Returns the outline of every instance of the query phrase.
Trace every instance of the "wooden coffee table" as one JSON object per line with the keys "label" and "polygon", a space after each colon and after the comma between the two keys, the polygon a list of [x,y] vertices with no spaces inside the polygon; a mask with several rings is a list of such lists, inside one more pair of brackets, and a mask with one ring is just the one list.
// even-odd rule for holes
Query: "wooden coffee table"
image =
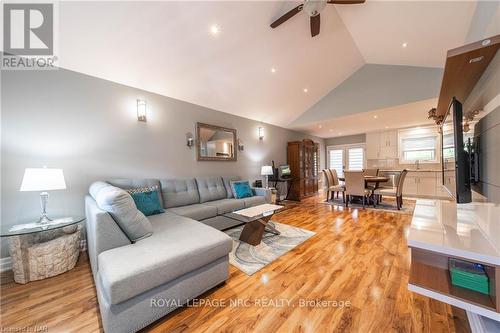
{"label": "wooden coffee table", "polygon": [[276,235],[280,235],[280,232],[268,223],[274,214],[284,208],[284,206],[269,204],[262,204],[260,205],[240,210],[225,214],[223,215],[229,218],[240,221],[245,224],[244,228],[239,239],[244,242],[254,246],[259,245],[261,242],[264,232],[267,231]]}

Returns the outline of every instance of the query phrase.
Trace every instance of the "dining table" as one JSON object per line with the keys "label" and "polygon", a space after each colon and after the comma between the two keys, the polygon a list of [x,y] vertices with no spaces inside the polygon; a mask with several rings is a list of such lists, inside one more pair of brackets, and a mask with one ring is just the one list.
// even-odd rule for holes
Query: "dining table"
{"label": "dining table", "polygon": [[[386,176],[376,176],[364,175],[365,184],[365,188],[366,187],[374,183],[373,190],[379,188],[380,183],[389,182],[390,178]],[[373,204],[373,202],[374,198],[370,197],[368,199],[368,204]],[[360,201],[362,197],[354,196],[356,202]],[[339,177],[338,179],[345,182],[345,177]]]}
{"label": "dining table", "polygon": [[[391,179],[389,177],[385,176],[376,176],[364,175],[365,183],[367,185],[370,183],[375,183],[375,186],[373,187],[378,188],[380,184],[381,183],[387,182]],[[338,179],[341,181],[345,181],[345,177],[339,177]]]}

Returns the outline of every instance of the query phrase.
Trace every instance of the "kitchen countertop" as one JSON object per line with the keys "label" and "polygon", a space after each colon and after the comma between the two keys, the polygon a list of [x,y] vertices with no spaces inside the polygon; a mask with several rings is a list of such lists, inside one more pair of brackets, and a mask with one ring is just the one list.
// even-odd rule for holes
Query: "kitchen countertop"
{"label": "kitchen countertop", "polygon": [[490,203],[477,202],[465,204],[458,204],[454,202],[443,200],[433,200],[419,199],[416,204],[408,237],[408,246],[449,255],[493,265],[500,265],[500,206]]}
{"label": "kitchen countertop", "polygon": [[[441,172],[442,170],[423,169],[422,169],[405,169],[409,172]],[[400,172],[403,170],[401,169],[397,169],[399,170],[393,169],[380,169],[379,172]]]}

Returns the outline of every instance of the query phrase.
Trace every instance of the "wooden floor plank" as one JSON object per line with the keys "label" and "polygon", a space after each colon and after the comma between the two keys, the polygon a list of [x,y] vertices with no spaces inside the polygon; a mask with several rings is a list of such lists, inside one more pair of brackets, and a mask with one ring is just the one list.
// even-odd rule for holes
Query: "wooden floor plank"
{"label": "wooden floor plank", "polygon": [[[324,197],[319,194],[274,216],[272,220],[314,231],[316,235],[250,277],[231,265],[229,281],[200,296],[209,301],[250,301],[250,306],[186,307],[177,310],[146,328],[144,332],[469,332],[465,316],[461,313],[457,314],[446,304],[409,292],[407,288],[410,260],[407,244],[407,235],[412,216],[369,209],[364,210],[323,204]],[[100,332],[102,328],[92,276],[87,255],[82,255],[75,269],[59,276],[22,285],[12,282],[11,274],[2,274],[0,310],[2,330],[9,327],[30,327],[48,325],[48,332]],[[261,302],[265,299],[286,302],[278,306],[264,306]],[[338,303],[321,306],[321,301]]]}

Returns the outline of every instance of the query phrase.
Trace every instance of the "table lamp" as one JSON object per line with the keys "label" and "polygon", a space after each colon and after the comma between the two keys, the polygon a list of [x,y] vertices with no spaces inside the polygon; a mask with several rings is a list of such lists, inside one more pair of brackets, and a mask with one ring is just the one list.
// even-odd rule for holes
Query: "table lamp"
{"label": "table lamp", "polygon": [[47,217],[46,209],[49,197],[49,193],[45,191],[66,189],[65,181],[62,169],[46,168],[27,168],[26,167],[21,186],[20,191],[41,191],[40,195],[42,214],[38,222],[42,224],[47,223],[52,220]]}
{"label": "table lamp", "polygon": [[268,188],[268,177],[269,175],[273,175],[273,170],[272,166],[266,165],[268,166],[262,166],[261,169],[261,175],[264,176],[265,176],[265,188]]}

